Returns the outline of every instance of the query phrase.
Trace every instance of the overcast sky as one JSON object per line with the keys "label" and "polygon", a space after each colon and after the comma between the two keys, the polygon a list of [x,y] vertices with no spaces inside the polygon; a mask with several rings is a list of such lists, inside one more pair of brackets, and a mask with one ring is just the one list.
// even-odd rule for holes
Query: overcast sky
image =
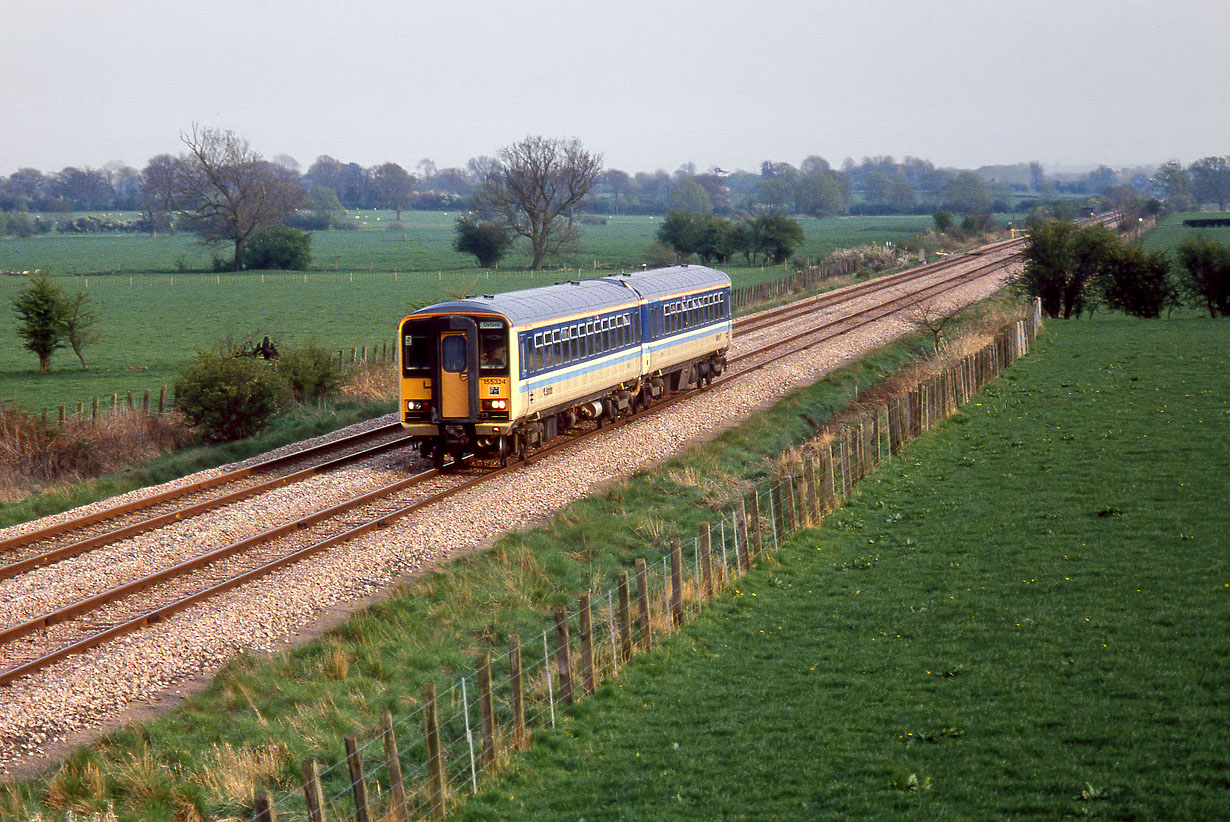
{"label": "overcast sky", "polygon": [[0,175],[28,166],[47,172],[120,160],[140,169],[154,154],[182,152],[179,135],[195,123],[234,130],[267,158],[288,153],[306,169],[322,153],[366,166],[392,160],[411,170],[424,157],[445,168],[533,134],[578,138],[610,167],[635,172],[693,164],[755,170],[763,159],[793,163],[815,153],[837,166],[847,157],[912,155],[956,167],[1038,160],[1049,166],[1105,163],[1117,167],[1230,154],[1230,3],[1225,0],[1020,0],[1011,4],[973,0],[677,0],[208,0],[0,0]]}

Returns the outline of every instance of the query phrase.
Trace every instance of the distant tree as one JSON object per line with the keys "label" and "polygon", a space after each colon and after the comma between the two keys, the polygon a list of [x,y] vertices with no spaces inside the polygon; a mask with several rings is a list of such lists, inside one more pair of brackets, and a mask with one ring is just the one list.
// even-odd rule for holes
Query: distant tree
{"label": "distant tree", "polygon": [[115,192],[105,174],[99,169],[67,167],[57,175],[55,186],[58,194],[72,205],[74,210],[98,210],[109,208],[115,199]]}
{"label": "distant tree", "polygon": [[702,215],[693,211],[678,209],[668,213],[659,226],[655,234],[657,240],[673,249],[681,260],[685,260],[692,254],[699,250],[701,239]]}
{"label": "distant tree", "polygon": [[297,178],[253,152],[246,141],[233,132],[194,126],[191,133],[180,137],[189,150],[184,160],[185,171],[179,207],[204,242],[230,241],[234,247],[234,271],[242,270],[244,244],[254,232],[277,224],[294,213],[304,200],[305,194]]}
{"label": "distant tree", "polygon": [[713,210],[713,205],[708,193],[692,176],[684,176],[679,179],[668,201],[668,205],[672,211],[683,211],[698,214],[710,214]]}
{"label": "distant tree", "polygon": [[1030,178],[1030,190],[1038,193],[1042,192],[1045,186],[1045,175],[1041,163],[1034,161],[1029,164]]}
{"label": "distant tree", "polygon": [[65,338],[81,363],[83,370],[88,370],[88,365],[83,352],[85,346],[98,342],[101,336],[96,328],[98,317],[91,304],[90,296],[81,290],[70,296],[66,295],[62,297],[60,319]]}
{"label": "distant tree", "polygon": [[152,158],[141,172],[142,186],[140,199],[142,216],[147,230],[155,236],[159,230],[169,229],[171,225],[171,214],[176,211],[182,190],[185,171],[183,161],[168,154],[161,154]]}
{"label": "distant tree", "polygon": [[1182,211],[1190,210],[1193,195],[1191,174],[1178,160],[1173,159],[1162,164],[1157,170],[1151,181],[1156,191],[1163,199],[1172,204],[1177,201],[1181,201],[1182,208],[1176,209]]}
{"label": "distant tree", "polygon": [[38,356],[40,372],[48,374],[52,356],[56,350],[63,347],[66,341],[66,334],[63,322],[65,296],[60,287],[44,272],[40,271],[32,277],[28,286],[9,300],[17,319],[17,332],[23,341],[23,347]]}
{"label": "distant tree", "polygon": [[1195,161],[1189,169],[1194,195],[1199,202],[1216,202],[1220,210],[1225,210],[1226,204],[1230,199],[1230,158],[1211,156]]}
{"label": "distant tree", "polygon": [[891,208],[893,180],[893,175],[877,170],[868,172],[864,176],[864,196],[867,202],[878,210],[883,210]]}
{"label": "distant tree", "polygon": [[803,160],[799,167],[799,171],[805,176],[815,174],[822,174],[830,170],[830,165],[827,160],[820,156],[816,155],[810,155]]}
{"label": "distant tree", "polygon": [[777,264],[784,262],[804,239],[802,227],[798,221],[780,212],[774,212],[755,216],[750,222],[750,226],[753,251],[763,253],[767,260]]}
{"label": "distant tree", "polygon": [[307,200],[304,204],[304,209],[286,219],[286,224],[305,231],[314,231],[330,229],[356,230],[354,222],[345,220],[347,212],[340,202],[334,190],[321,185],[313,185],[307,196]]}
{"label": "distant tree", "polygon": [[251,234],[244,248],[243,255],[244,267],[248,269],[277,269],[303,271],[307,269],[311,261],[311,234],[287,225],[271,225],[259,229]]}
{"label": "distant tree", "polygon": [[1108,256],[1119,242],[1111,230],[1099,225],[1081,228],[1070,222],[1053,220],[1031,231],[1023,256],[1025,266],[1012,280],[1014,287],[1026,296],[1039,298],[1046,316],[1068,319],[1083,312],[1089,300],[1091,285],[1096,281]]}
{"label": "distant tree", "polygon": [[841,188],[833,175],[823,172],[813,172],[800,177],[795,187],[795,205],[798,213],[818,217],[834,217],[844,212],[845,204]]}
{"label": "distant tree", "polygon": [[498,216],[508,230],[529,240],[532,254],[531,269],[541,269],[547,256],[573,246],[580,229],[571,219],[572,213],[594,185],[602,169],[602,156],[588,153],[579,141],[530,136],[497,152],[497,162],[484,182],[478,198],[483,213]]}
{"label": "distant tree", "polygon": [[609,169],[601,176],[611,194],[612,211],[617,214],[621,213],[621,208],[626,208],[629,201],[636,187],[632,177],[625,172],[617,169]]}
{"label": "distant tree", "polygon": [[481,268],[489,268],[498,264],[514,240],[503,227],[493,222],[480,222],[463,215],[458,218],[456,225],[456,236],[453,246],[456,251],[474,255]]}
{"label": "distant tree", "polygon": [[780,210],[792,202],[794,198],[794,181],[789,175],[774,175],[762,180],[756,187],[753,196],[754,202],[773,210]]}
{"label": "distant tree", "polygon": [[1175,250],[1179,268],[1179,285],[1192,305],[1202,305],[1208,310],[1210,317],[1230,316],[1230,249],[1206,237],[1194,237],[1182,242]]}
{"label": "distant tree", "polygon": [[1177,304],[1176,290],[1169,276],[1169,262],[1164,251],[1146,251],[1138,246],[1118,244],[1107,249],[1107,253],[1101,264],[1098,284],[1104,301],[1111,309],[1123,311],[1131,316],[1148,319],[1160,317],[1162,311]]}
{"label": "distant tree", "polygon": [[949,182],[945,194],[945,201],[950,208],[962,214],[989,212],[991,205],[991,200],[989,188],[985,180],[976,173],[969,171],[962,171],[953,176]]}
{"label": "distant tree", "polygon": [[415,180],[406,170],[396,163],[387,162],[371,169],[369,173],[373,186],[382,206],[396,211],[396,219],[401,219],[403,209],[409,208],[413,200]]}

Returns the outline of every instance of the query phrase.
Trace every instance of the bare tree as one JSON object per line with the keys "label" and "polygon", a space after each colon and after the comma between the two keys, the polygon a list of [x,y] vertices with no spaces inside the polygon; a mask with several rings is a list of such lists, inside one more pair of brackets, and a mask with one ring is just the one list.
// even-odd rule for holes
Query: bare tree
{"label": "bare tree", "polygon": [[231,241],[234,245],[234,270],[241,270],[243,244],[255,231],[278,223],[291,214],[305,201],[305,193],[292,173],[264,160],[249,148],[248,142],[231,131],[194,126],[191,133],[180,137],[190,152],[185,156],[180,208],[204,242]]}
{"label": "bare tree", "polygon": [[152,235],[156,235],[159,228],[170,228],[170,215],[176,209],[184,172],[183,161],[168,154],[161,154],[152,158],[141,172],[141,211],[147,227]]}
{"label": "bare tree", "polygon": [[911,303],[905,310],[905,318],[908,323],[921,331],[926,331],[932,335],[934,343],[934,348],[937,352],[941,346],[945,329],[954,321],[955,312],[945,310],[935,300],[920,298]]}
{"label": "bare tree", "polygon": [[572,212],[593,186],[602,170],[602,156],[587,153],[579,141],[530,136],[518,143],[503,148],[497,153],[496,163],[490,170],[479,195],[480,211],[497,216],[513,234],[526,237],[530,242],[532,254],[532,269],[540,269],[546,256],[558,253],[574,244],[580,228],[571,221]]}
{"label": "bare tree", "polygon": [[368,174],[384,206],[395,210],[397,219],[400,220],[403,209],[408,208],[412,202],[416,179],[398,164],[393,162],[386,162],[369,170]]}

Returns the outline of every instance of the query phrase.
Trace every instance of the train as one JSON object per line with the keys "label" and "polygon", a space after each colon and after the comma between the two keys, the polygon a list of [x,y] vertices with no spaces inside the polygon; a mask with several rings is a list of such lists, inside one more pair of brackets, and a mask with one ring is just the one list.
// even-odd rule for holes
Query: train
{"label": "train", "polygon": [[469,296],[422,307],[399,322],[399,403],[402,427],[437,467],[468,453],[507,464],[587,420],[600,426],[637,412],[665,396],[708,384],[723,372],[733,331],[732,286],[727,274],[705,266],[677,265],[502,293]]}

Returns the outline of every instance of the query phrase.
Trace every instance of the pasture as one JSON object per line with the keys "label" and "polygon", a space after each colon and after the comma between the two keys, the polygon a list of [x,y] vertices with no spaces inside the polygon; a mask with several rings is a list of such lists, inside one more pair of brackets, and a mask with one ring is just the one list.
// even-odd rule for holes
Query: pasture
{"label": "pasture", "polygon": [[860,493],[819,529],[804,532],[652,657],[644,658],[613,680],[454,817],[463,820],[661,819],[1206,819],[1223,818],[1230,801],[1228,670],[1230,483],[1225,448],[1230,416],[1223,368],[1230,354],[1223,322],[1199,318],[1153,321],[1102,317],[1050,325],[1033,353],[960,413],[860,486]]}
{"label": "pasture", "polygon": [[[174,382],[176,368],[198,348],[223,340],[259,342],[266,334],[282,344],[315,343],[331,349],[391,343],[396,321],[411,309],[457,294],[514,290],[567,278],[640,268],[657,225],[651,217],[612,217],[608,225],[586,226],[572,268],[533,273],[523,270],[529,258],[518,246],[498,271],[473,268],[473,258],[452,251],[454,214],[429,212],[403,213],[404,230],[388,231],[393,212],[360,212],[358,230],[319,232],[313,235],[313,267],[305,272],[211,273],[211,252],[186,235],[48,235],[0,241],[0,272],[50,268],[65,291],[87,291],[97,312],[101,341],[85,350],[90,369],[84,372],[70,350],[57,352],[49,375],[38,374],[36,358],[21,348],[8,302],[25,285],[22,277],[0,277],[0,398],[30,412],[65,404],[71,413],[76,402],[150,388]],[[807,241],[798,253],[819,260],[838,247],[903,240],[930,227],[930,217],[864,217],[803,221]],[[782,267],[726,267],[738,286],[784,275]],[[228,250],[218,247],[211,251],[224,257]]]}
{"label": "pasture", "polygon": [[1157,227],[1146,234],[1143,243],[1144,247],[1151,250],[1165,250],[1170,251],[1185,240],[1195,237],[1204,237],[1230,247],[1230,227],[1194,228],[1183,225],[1183,220],[1190,218],[1230,217],[1230,213],[1226,214],[1194,213],[1180,213],[1165,216],[1158,221]]}

